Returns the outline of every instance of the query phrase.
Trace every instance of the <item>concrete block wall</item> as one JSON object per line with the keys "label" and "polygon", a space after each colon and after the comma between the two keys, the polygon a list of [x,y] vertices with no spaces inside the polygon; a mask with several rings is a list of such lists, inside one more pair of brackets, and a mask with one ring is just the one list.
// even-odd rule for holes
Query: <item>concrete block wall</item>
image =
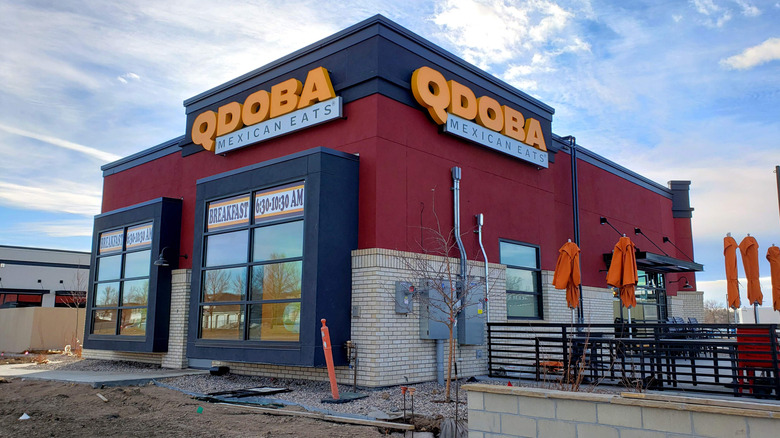
{"label": "concrete block wall", "polygon": [[468,392],[468,422],[470,438],[531,437],[625,438],[634,437],[664,438],[723,437],[754,438],[776,436],[780,421],[775,408],[757,403],[683,397],[663,394],[604,394],[573,392],[479,384],[463,386]]}
{"label": "concrete block wall", "polygon": [[161,365],[165,368],[180,369],[187,368],[188,364],[186,352],[189,315],[189,310],[191,283],[191,269],[179,269],[172,271],[171,300],[171,305],[169,327],[168,351],[163,355]]}

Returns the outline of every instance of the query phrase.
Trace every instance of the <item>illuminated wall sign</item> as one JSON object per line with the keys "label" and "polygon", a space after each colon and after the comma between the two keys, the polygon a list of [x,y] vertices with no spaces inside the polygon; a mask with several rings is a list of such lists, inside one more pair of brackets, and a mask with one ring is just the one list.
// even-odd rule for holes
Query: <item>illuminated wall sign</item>
{"label": "illuminated wall sign", "polygon": [[126,247],[128,250],[133,249],[138,249],[150,246],[152,242],[153,223],[148,223],[137,226],[128,228],[126,236]]}
{"label": "illuminated wall sign", "polygon": [[212,231],[229,227],[248,224],[250,215],[249,194],[238,196],[209,203],[207,214],[207,230]]}
{"label": "illuminated wall sign", "polygon": [[100,234],[99,242],[100,242],[99,250],[99,254],[103,254],[113,252],[121,251],[123,246],[124,231],[121,229],[113,231],[105,232]]}
{"label": "illuminated wall sign", "polygon": [[196,117],[190,130],[193,143],[203,146],[205,150],[221,153],[329,121],[342,116],[342,102],[340,97],[336,97],[328,72],[323,66],[308,71],[305,82],[301,83],[298,79],[292,78],[272,86],[270,91],[260,90],[249,95],[243,103],[231,102],[218,108],[217,112],[205,111]]}
{"label": "illuminated wall sign", "polygon": [[340,96],[296,111],[286,115],[250,126],[215,139],[216,143],[215,153],[219,154],[236,149],[323,123],[338,118],[342,117],[342,100]]}
{"label": "illuminated wall sign", "polygon": [[548,157],[547,153],[506,136],[485,128],[472,121],[466,120],[450,113],[447,122],[444,126],[444,132],[472,141],[537,165],[546,168],[548,167]]}
{"label": "illuminated wall sign", "polygon": [[471,89],[453,80],[447,81],[441,73],[429,67],[422,67],[413,72],[411,85],[413,94],[417,102],[428,110],[433,120],[439,125],[443,125],[446,132],[508,154],[542,167],[548,167],[547,150],[541,124],[534,118],[525,118],[521,112],[505,105],[501,105],[494,99],[487,96],[477,97]]}
{"label": "illuminated wall sign", "polygon": [[304,183],[299,182],[256,193],[254,201],[254,211],[255,223],[260,223],[266,221],[303,215],[304,207]]}

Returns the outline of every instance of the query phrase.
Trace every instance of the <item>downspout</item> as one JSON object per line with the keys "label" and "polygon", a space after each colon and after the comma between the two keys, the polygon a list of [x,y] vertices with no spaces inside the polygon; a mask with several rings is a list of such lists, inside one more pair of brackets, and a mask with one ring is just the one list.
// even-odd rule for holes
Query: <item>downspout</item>
{"label": "downspout", "polygon": [[[571,160],[572,197],[573,225],[573,232],[574,242],[579,248],[581,244],[580,237],[579,199],[578,192],[577,152],[576,137],[572,136],[566,136],[561,139],[569,141]],[[583,297],[582,286],[580,283],[579,290],[578,323],[583,324],[584,322],[584,316]]]}

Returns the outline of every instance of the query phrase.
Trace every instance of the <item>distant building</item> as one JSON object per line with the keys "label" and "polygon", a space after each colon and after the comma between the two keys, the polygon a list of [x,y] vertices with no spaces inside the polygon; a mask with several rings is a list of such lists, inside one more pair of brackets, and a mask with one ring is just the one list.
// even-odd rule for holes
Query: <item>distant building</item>
{"label": "distant building", "polygon": [[[758,323],[765,324],[776,324],[780,323],[780,312],[775,311],[771,306],[767,307],[758,307]],[[737,314],[738,323],[743,324],[751,324],[755,323],[755,313],[753,307],[742,307]]]}
{"label": "distant building", "polygon": [[15,352],[29,350],[60,349],[69,344],[75,349],[82,338],[86,292],[88,284],[90,253],[86,252],[0,245],[0,351]]}

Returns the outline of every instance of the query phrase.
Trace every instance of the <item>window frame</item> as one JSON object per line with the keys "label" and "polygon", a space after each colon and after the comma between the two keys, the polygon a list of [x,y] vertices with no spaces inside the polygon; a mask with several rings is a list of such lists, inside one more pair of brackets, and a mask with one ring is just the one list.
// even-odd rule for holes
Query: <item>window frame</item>
{"label": "window frame", "polygon": [[[507,302],[507,312],[506,316],[507,320],[544,320],[543,305],[542,271],[541,266],[541,247],[535,244],[502,238],[499,241],[499,262],[507,266],[507,270],[514,269],[532,272],[536,272],[536,280],[534,286],[536,292],[518,291],[509,290],[505,287],[506,298],[508,303],[509,294],[513,294],[531,296],[536,296],[535,300],[537,316],[528,317],[522,316],[509,316],[509,306]],[[534,249],[535,253],[535,260],[536,268],[532,268],[524,266],[513,265],[504,263],[503,255],[501,250],[502,244],[507,244],[520,246]]]}
{"label": "window frame", "polygon": [[[86,304],[84,347],[91,349],[136,352],[166,352],[168,347],[171,295],[172,270],[178,268],[182,199],[158,198],[143,203],[104,213],[95,217],[93,232],[92,252]],[[95,301],[97,285],[113,282],[133,281],[140,278],[148,278],[148,289],[145,306],[123,305],[120,286],[116,305],[97,307]],[[151,245],[136,249],[127,250],[126,236],[123,238],[121,251],[99,254],[101,233],[121,229],[124,234],[129,227],[152,223]],[[121,322],[120,309],[128,310],[146,307],[146,320],[145,333],[141,335],[119,334]],[[148,277],[124,277],[125,254],[135,254],[149,249],[149,270]],[[103,309],[116,310],[116,318],[114,334],[93,334],[94,321],[92,316],[94,311]],[[120,273],[118,279],[108,279],[98,281],[98,265],[101,258],[120,254]],[[158,266],[154,264],[163,249],[168,266]]]}
{"label": "window frame", "polygon": [[[306,227],[305,210],[299,215],[272,220],[262,220],[258,222],[254,215],[252,206],[257,195],[270,190],[296,185],[303,185],[304,194],[306,190],[306,180],[297,180],[221,196],[205,200],[202,214],[206,216],[212,203],[241,197],[245,195],[249,197],[250,212],[247,223],[209,231],[205,217],[200,241],[201,245],[199,271],[199,288],[197,313],[193,315],[198,321],[196,338],[198,342],[237,342],[260,345],[266,344],[296,346],[301,343],[299,323],[298,340],[294,341],[251,339],[251,307],[280,303],[299,303],[299,313],[303,303],[303,292],[295,299],[253,299],[251,290],[254,272],[254,267],[293,262],[300,262],[301,268],[299,283],[303,288],[305,249],[305,231]],[[254,261],[255,230],[287,224],[301,221],[300,256]],[[206,301],[203,289],[207,272],[234,268],[245,268],[244,277],[244,288],[240,300],[222,301]],[[239,306],[239,338],[203,338],[203,308],[207,306],[235,306]],[[208,266],[208,239],[212,236],[228,234],[236,232],[247,233],[244,262],[212,265]]]}
{"label": "window frame", "polygon": [[[93,285],[92,308],[88,316],[91,321],[89,335],[142,337],[146,335],[144,327],[144,334],[132,335],[122,333],[122,312],[126,310],[141,309],[146,309],[147,313],[146,318],[148,319],[148,314],[151,274],[153,266],[152,244],[138,248],[127,249],[126,237],[123,237],[122,247],[119,251],[112,251],[100,255],[99,246],[95,258],[96,267],[90,278]],[[141,280],[147,280],[147,293],[145,305],[127,305],[123,304],[126,284]],[[149,251],[148,272],[143,276],[126,277],[127,261],[128,255],[136,254]],[[116,310],[116,320],[113,334],[105,334],[95,333],[94,314],[99,311],[105,311]],[[101,284],[109,284],[118,282],[117,299],[115,304],[107,306],[96,306],[96,295]],[[119,273],[117,278],[100,279],[100,260],[115,256],[120,256]],[[98,238],[104,233],[121,230],[123,236],[127,235],[127,230],[137,226],[150,224],[154,228],[153,222],[149,220],[138,223],[130,223],[114,229],[102,230],[98,233]]]}
{"label": "window frame", "polygon": [[[200,179],[197,181],[193,233],[193,263],[188,332],[187,355],[193,364],[203,360],[212,360],[312,367],[325,366],[321,336],[321,319],[327,319],[327,325],[330,329],[334,362],[338,367],[347,364],[344,346],[351,333],[351,315],[352,253],[358,246],[358,216],[359,156],[322,147],[317,147]],[[302,277],[299,342],[274,341],[270,342],[198,339],[198,313],[203,248],[207,201],[226,198],[232,195],[281,186],[301,181],[305,184]]]}

